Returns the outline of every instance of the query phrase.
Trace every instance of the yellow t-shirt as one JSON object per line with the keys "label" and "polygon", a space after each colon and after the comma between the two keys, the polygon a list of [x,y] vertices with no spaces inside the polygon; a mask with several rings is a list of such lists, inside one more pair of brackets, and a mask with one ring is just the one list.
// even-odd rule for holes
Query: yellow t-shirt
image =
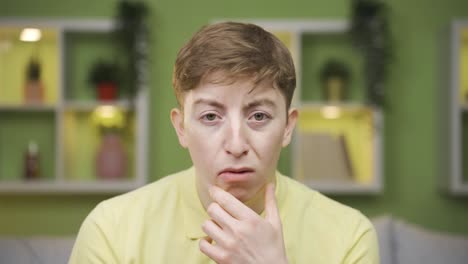
{"label": "yellow t-shirt", "polygon": [[[110,199],[99,204],[83,222],[72,252],[69,263],[83,264],[88,263],[175,263],[214,263],[199,250],[199,239],[206,236],[200,227],[208,217],[196,193],[194,168],[167,177],[132,192]],[[379,263],[377,238],[371,223],[358,211],[338,203],[289,178],[277,173],[276,197],[282,223],[286,250],[289,263],[331,264],[336,263]]]}

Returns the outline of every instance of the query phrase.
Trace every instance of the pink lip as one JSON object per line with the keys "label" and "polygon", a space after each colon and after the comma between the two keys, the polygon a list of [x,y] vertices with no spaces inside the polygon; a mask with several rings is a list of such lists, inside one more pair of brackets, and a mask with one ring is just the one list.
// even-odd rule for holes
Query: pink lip
{"label": "pink lip", "polygon": [[247,181],[255,171],[251,168],[243,167],[240,168],[227,168],[221,171],[218,175],[224,182],[238,182]]}

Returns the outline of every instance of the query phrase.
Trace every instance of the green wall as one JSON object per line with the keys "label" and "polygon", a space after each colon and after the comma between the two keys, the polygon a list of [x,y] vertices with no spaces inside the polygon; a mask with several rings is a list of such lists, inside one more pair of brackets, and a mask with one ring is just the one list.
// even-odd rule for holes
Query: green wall
{"label": "green wall", "polygon": [[[468,198],[455,198],[443,194],[438,190],[437,181],[439,174],[446,174],[446,154],[439,139],[445,134],[443,110],[444,105],[439,98],[448,88],[440,85],[442,67],[438,60],[438,36],[453,17],[468,17],[468,2],[464,0],[439,1],[435,0],[389,1],[392,5],[391,24],[393,30],[396,59],[392,66],[391,75],[387,86],[389,106],[385,113],[384,144],[384,156],[385,190],[383,194],[375,197],[358,196],[334,198],[361,210],[370,217],[386,213],[392,214],[429,228],[468,234]],[[150,25],[153,43],[151,47],[151,71],[150,170],[150,179],[155,180],[162,176],[189,166],[189,156],[178,144],[169,120],[169,110],[176,104],[171,87],[172,67],[177,51],[199,27],[217,18],[304,18],[309,19],[332,18],[346,18],[349,13],[349,1],[331,0],[306,0],[274,1],[270,0],[200,1],[157,0],[149,2],[151,10]],[[0,234],[37,235],[63,235],[76,233],[84,217],[98,202],[109,196],[87,195],[0,195]],[[106,0],[58,1],[0,0],[0,16],[33,17],[61,17],[91,18],[112,16],[116,0]],[[280,166],[287,169],[289,165],[286,160]]]}

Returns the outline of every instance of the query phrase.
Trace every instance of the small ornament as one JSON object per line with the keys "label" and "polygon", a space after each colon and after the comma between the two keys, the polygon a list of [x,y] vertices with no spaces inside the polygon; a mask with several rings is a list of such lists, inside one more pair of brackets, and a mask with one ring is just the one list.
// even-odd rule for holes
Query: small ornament
{"label": "small ornament", "polygon": [[24,178],[28,180],[37,179],[40,177],[40,166],[39,153],[39,149],[37,143],[33,141],[30,141],[27,148],[24,159]]}

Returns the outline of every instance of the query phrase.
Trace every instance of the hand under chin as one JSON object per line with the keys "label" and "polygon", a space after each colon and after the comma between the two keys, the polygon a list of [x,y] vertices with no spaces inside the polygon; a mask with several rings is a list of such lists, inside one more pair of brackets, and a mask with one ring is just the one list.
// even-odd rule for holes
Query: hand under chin
{"label": "hand under chin", "polygon": [[238,187],[239,188],[229,188],[224,190],[228,192],[251,209],[259,214],[263,211],[264,207],[264,198],[265,192],[264,188],[259,189],[261,190],[256,191]]}

